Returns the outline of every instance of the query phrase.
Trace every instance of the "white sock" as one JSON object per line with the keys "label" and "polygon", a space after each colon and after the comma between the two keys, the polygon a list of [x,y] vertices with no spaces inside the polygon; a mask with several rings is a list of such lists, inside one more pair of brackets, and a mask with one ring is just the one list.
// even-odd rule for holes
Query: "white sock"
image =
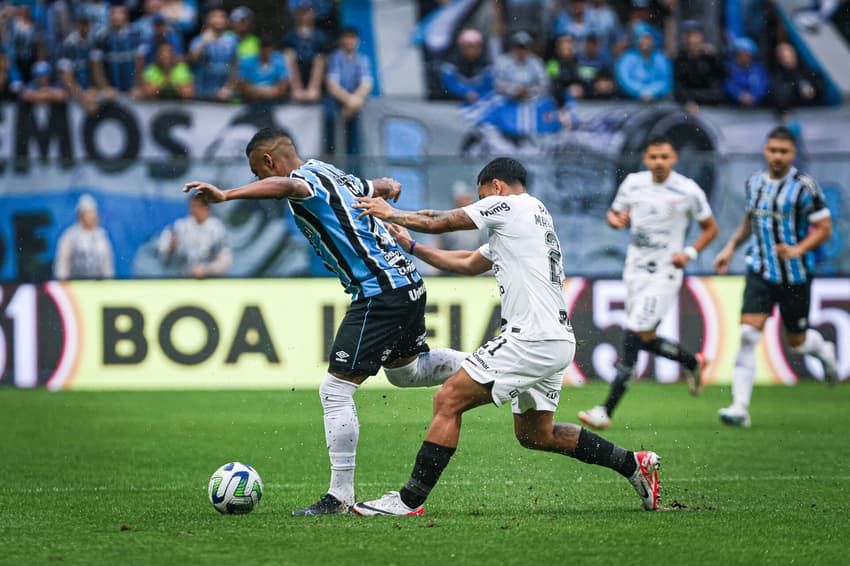
{"label": "white sock", "polygon": [[760,340],[762,332],[754,327],[743,323],[740,328],[740,346],[737,356],[733,376],[732,390],[733,398],[733,405],[745,409],[749,408],[755,378],[756,356],[755,348]]}
{"label": "white sock", "polygon": [[827,342],[819,332],[813,329],[808,329],[805,334],[804,342],[800,346],[791,349],[796,353],[812,355],[822,361],[827,355],[825,348]]}
{"label": "white sock", "polygon": [[421,354],[414,360],[407,365],[396,368],[383,368],[389,382],[398,387],[427,387],[441,384],[457,371],[468,354],[450,349],[436,349]]}
{"label": "white sock", "polygon": [[324,421],[326,441],[330,459],[331,477],[328,493],[350,506],[355,502],[354,493],[354,477],[356,452],[359,436],[359,423],[353,397],[359,386],[327,374],[319,389],[320,397],[324,412]]}

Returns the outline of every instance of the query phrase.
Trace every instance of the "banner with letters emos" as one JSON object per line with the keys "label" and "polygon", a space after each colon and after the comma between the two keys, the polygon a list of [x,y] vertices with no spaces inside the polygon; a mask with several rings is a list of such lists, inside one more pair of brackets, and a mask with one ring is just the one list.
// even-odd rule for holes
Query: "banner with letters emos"
{"label": "banner with letters emos", "polygon": [[[0,288],[0,386],[98,390],[115,389],[315,388],[324,376],[334,334],[348,304],[336,280],[326,279],[83,282],[5,285]],[[714,359],[705,381],[728,385],[737,349],[739,311],[744,279],[739,277],[691,278],[686,278],[678,303],[661,324],[658,332]],[[564,380],[578,386],[590,379],[612,380],[623,331],[625,288],[620,280],[572,278],[563,287],[578,341],[576,358]],[[499,294],[494,279],[486,278],[429,278],[427,323],[430,345],[472,351],[500,330]],[[810,323],[838,344],[840,375],[850,379],[850,279],[817,278],[813,284]],[[761,383],[794,383],[799,379],[823,378],[818,361],[792,354],[781,338],[780,325],[772,317],[759,348],[757,380]],[[680,368],[668,360],[654,359],[642,352],[639,362],[640,377],[668,383],[680,380]],[[370,386],[388,386],[382,375],[369,380]]]}

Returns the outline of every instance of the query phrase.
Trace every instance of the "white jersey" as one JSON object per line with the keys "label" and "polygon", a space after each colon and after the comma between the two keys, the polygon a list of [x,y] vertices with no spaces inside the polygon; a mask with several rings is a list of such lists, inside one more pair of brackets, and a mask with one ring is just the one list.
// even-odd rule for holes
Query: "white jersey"
{"label": "white jersey", "polygon": [[172,227],[164,230],[159,239],[159,249],[161,254],[167,257],[172,236],[176,239],[176,247],[169,259],[178,270],[190,271],[193,266],[207,264],[214,261],[222,249],[227,248],[227,235],[225,226],[218,218],[211,216],[202,223],[198,223],[192,216],[176,220]]}
{"label": "white jersey", "polygon": [[65,230],[59,240],[54,265],[54,276],[59,280],[72,279],[105,279],[114,277],[114,265],[113,250],[107,234],[103,228],[98,226],[90,230],[84,228],[78,223]]}
{"label": "white jersey", "polygon": [[628,212],[630,216],[631,242],[628,249],[624,273],[625,277],[658,274],[682,274],[672,263],[672,255],[684,249],[684,239],[691,218],[701,222],[713,215],[704,192],[694,181],[674,171],[660,184],[653,183],[651,171],[642,171],[628,175],[619,187],[611,208],[618,212]]}
{"label": "white jersey", "polygon": [[549,212],[540,201],[527,193],[515,195],[487,197],[463,209],[479,228],[487,227],[489,236],[488,243],[479,248],[482,255],[493,263],[493,270],[500,289],[504,330],[523,340],[575,340],[568,318],[568,313],[561,289],[563,274],[560,244]]}

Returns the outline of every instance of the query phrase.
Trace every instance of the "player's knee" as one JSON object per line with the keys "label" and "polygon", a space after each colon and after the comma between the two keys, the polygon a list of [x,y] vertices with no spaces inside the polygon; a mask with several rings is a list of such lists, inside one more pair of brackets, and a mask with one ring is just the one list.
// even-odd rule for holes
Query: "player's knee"
{"label": "player's knee", "polygon": [[516,431],[516,437],[522,447],[533,450],[546,450],[548,446],[547,439],[535,431],[530,432],[528,431]]}
{"label": "player's knee", "polygon": [[741,327],[740,338],[742,347],[754,348],[758,343],[760,341],[762,332],[758,329],[748,324],[742,324]]}

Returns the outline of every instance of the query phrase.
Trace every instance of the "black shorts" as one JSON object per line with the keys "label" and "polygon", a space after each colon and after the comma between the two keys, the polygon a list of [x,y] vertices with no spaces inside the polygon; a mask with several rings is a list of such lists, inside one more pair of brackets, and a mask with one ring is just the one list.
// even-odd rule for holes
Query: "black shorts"
{"label": "black shorts", "polygon": [[783,325],[789,333],[801,333],[808,329],[808,316],[810,304],[810,293],[811,285],[810,281],[797,285],[788,285],[773,283],[765,280],[758,274],[747,272],[742,309],[742,314],[771,314],[774,305],[778,303]]}
{"label": "black shorts", "polygon": [[330,353],[329,372],[354,377],[371,376],[376,374],[382,365],[427,351],[425,319],[426,295],[424,284],[420,282],[414,285],[386,292],[371,298],[358,299],[350,305],[338,330]]}

